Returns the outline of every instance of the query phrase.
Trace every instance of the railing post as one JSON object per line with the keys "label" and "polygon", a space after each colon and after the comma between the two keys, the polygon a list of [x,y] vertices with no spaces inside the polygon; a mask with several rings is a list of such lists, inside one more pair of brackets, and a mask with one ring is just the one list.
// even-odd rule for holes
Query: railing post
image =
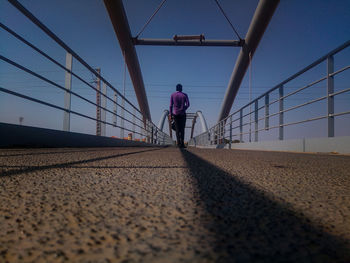
{"label": "railing post", "polygon": [[113,111],[115,115],[113,117],[113,124],[115,128],[117,125],[117,94],[115,91],[114,96],[114,106]]}
{"label": "railing post", "polygon": [[240,142],[243,142],[243,109],[241,109],[240,112]]}
{"label": "railing post", "polygon": [[125,108],[125,102],[124,98],[121,98],[122,102],[121,100],[122,105],[121,107],[121,111],[120,126],[121,126],[120,131],[120,136],[123,140],[125,134],[124,133],[124,124]]}
{"label": "railing post", "polygon": [[269,128],[269,96],[268,92],[265,96],[265,130],[268,130]]}
{"label": "railing post", "polygon": [[[209,129],[208,132],[207,144],[205,145],[211,145],[211,138],[212,134],[211,136],[212,132],[211,134],[211,129]],[[204,139],[200,140],[203,141],[203,140]]]}
{"label": "railing post", "polygon": [[225,144],[225,122],[223,119],[221,122],[220,132],[221,140],[221,144]]}
{"label": "railing post", "polygon": [[223,119],[220,123],[220,131],[219,129],[220,133],[220,144],[223,144],[224,142],[224,121]]}
{"label": "railing post", "polygon": [[255,142],[259,141],[258,140],[258,100],[256,100],[254,104],[255,104],[255,109],[254,113],[255,117]]}
{"label": "railing post", "polygon": [[[67,92],[70,91],[71,91],[71,87],[72,79],[71,75],[72,67],[72,54],[71,54],[67,52],[66,55],[66,69],[70,71],[68,72],[67,70],[65,73],[65,89],[66,89],[64,97],[64,102],[65,108],[66,110],[70,110],[71,108],[71,93]],[[63,122],[63,130],[66,131],[70,131],[70,113],[69,111],[64,111]]]}
{"label": "railing post", "polygon": [[151,143],[154,144],[154,129],[152,125],[151,130]]}
{"label": "railing post", "polygon": [[132,119],[133,125],[132,126],[133,134],[133,138],[137,137],[136,136],[135,131],[136,133],[136,124],[135,126],[136,121],[135,114],[136,116],[136,111],[137,110],[133,109],[133,115]]}
{"label": "railing post", "polygon": [[155,128],[155,142],[153,143],[158,144],[158,130],[159,129]]}
{"label": "railing post", "polygon": [[102,87],[102,92],[104,96],[102,96],[101,101],[101,107],[102,105],[101,114],[101,134],[102,136],[106,136],[106,111],[105,109],[107,105],[107,101],[106,97],[107,93],[107,87],[105,82],[103,82]]}
{"label": "railing post", "polygon": [[[101,136],[101,107],[100,109],[101,103],[101,81],[100,77],[97,77],[96,82],[96,105],[97,103],[96,110],[96,134],[97,136]],[[101,69],[97,67],[96,72],[100,75],[101,73]]]}
{"label": "railing post", "polygon": [[146,142],[149,143],[150,143],[150,136],[149,123],[147,118],[146,123],[145,134],[146,138]]}
{"label": "railing post", "polygon": [[284,87],[283,85],[279,87],[279,140],[283,140],[284,138],[284,126],[283,128],[284,120],[284,112],[283,114],[284,106],[284,98],[283,100],[284,92]]}
{"label": "railing post", "polygon": [[334,58],[333,56],[329,56],[327,60],[327,113],[328,119],[327,117],[328,123],[328,137],[334,137],[334,115],[333,117],[334,111],[334,96],[331,95],[334,93],[334,77],[329,75],[334,72]]}
{"label": "railing post", "polygon": [[230,128],[229,137],[229,149],[233,148],[232,147],[231,143],[232,145],[232,114],[230,117],[230,121],[229,130]]}

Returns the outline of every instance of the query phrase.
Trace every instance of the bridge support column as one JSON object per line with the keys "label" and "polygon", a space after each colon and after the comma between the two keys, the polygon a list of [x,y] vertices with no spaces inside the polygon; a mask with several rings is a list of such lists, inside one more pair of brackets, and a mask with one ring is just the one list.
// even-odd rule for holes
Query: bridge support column
{"label": "bridge support column", "polygon": [[329,56],[327,60],[327,113],[328,119],[327,117],[328,123],[328,137],[334,137],[334,115],[333,117],[334,111],[334,96],[331,95],[334,93],[334,77],[330,76],[334,71],[334,58],[333,56]]}
{"label": "bridge support column", "polygon": [[65,109],[68,110],[64,112],[63,123],[63,130],[66,131],[70,131],[70,112],[69,112],[71,109],[71,93],[68,91],[71,91],[71,87],[72,79],[71,75],[72,67],[72,54],[68,53],[66,55],[66,69],[68,70],[70,70],[65,72],[65,89],[67,90],[65,93],[64,97],[64,101]]}
{"label": "bridge support column", "polygon": [[145,89],[142,75],[140,66],[135,48],[132,42],[132,38],[130,29],[125,10],[124,11],[123,0],[104,0],[104,3],[107,10],[115,32],[119,42],[120,47],[124,56],[124,59],[128,69],[131,81],[132,81],[135,92],[136,97],[142,114],[145,119],[151,120],[151,116]]}
{"label": "bridge support column", "polygon": [[258,45],[279,3],[279,0],[260,0],[257,7],[251,22],[247,33],[245,38],[245,42],[241,49],[229,82],[226,91],[219,115],[218,122],[228,116],[235,98],[248,67],[250,62],[249,54],[253,56]]}

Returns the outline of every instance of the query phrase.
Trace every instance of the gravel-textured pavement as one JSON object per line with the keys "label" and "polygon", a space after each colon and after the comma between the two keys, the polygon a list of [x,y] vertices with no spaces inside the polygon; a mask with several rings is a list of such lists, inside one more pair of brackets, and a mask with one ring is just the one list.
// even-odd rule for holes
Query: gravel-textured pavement
{"label": "gravel-textured pavement", "polygon": [[205,149],[191,149],[182,150],[171,147],[165,148],[15,149],[0,149],[0,262],[350,262],[350,156],[272,152]]}

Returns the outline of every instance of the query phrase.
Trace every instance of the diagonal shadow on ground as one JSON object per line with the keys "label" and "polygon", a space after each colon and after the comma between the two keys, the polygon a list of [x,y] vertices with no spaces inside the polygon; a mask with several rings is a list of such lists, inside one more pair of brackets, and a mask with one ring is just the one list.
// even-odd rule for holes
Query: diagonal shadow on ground
{"label": "diagonal shadow on ground", "polygon": [[[163,165],[155,166],[137,166],[139,165],[131,166],[80,166],[70,165],[65,167],[65,168],[84,169],[184,169],[189,168],[186,166],[161,166]],[[9,165],[0,165],[0,168],[24,168],[24,166],[14,165],[15,166]],[[39,168],[41,166],[25,166],[25,168],[31,169],[35,168]]]}
{"label": "diagonal shadow on ground", "polygon": [[350,247],[349,240],[343,240],[327,233],[320,228],[312,225],[308,219],[298,214],[286,206],[272,200],[262,192],[238,180],[235,176],[228,173],[187,150],[181,151],[196,185],[199,197],[203,202],[210,219],[202,222],[214,237],[215,242],[208,245],[210,250],[215,256],[217,262],[350,262]]}
{"label": "diagonal shadow on ground", "polygon": [[26,153],[27,152],[22,153],[18,153],[12,154],[14,153],[6,154],[2,154],[1,153],[0,158],[9,157],[29,156],[40,155],[59,154],[68,154],[72,153],[89,152],[96,152],[105,151],[105,149],[103,148],[98,148],[98,149],[72,150],[68,149],[63,151],[42,151]]}
{"label": "diagonal shadow on ground", "polygon": [[[5,176],[9,176],[21,174],[30,172],[48,170],[48,169],[63,168],[70,167],[76,165],[89,163],[97,161],[105,160],[130,155],[142,153],[147,152],[156,151],[161,149],[163,148],[155,148],[157,149],[152,148],[154,149],[149,149],[141,151],[130,152],[126,153],[122,153],[100,157],[82,160],[63,163],[54,164],[50,165],[34,166],[30,166],[30,167],[23,165],[23,168],[2,172],[0,175],[0,177]],[[11,168],[10,166],[1,166],[4,168],[6,167]]]}

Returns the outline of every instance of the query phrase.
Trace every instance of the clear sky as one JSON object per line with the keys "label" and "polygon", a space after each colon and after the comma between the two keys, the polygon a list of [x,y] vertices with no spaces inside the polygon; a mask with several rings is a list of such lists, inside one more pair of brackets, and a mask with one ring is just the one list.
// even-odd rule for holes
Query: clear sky
{"label": "clear sky", "polygon": [[[350,0],[281,0],[253,58],[252,69],[252,84],[253,98],[261,94],[320,57],[350,39]],[[227,85],[239,52],[238,47],[165,47],[137,46],[136,48],[144,80],[153,122],[157,124],[163,110],[168,108],[170,95],[175,89],[177,83],[181,82],[192,103],[189,112],[202,111],[210,127],[216,122]],[[101,68],[102,75],[121,91],[123,80],[123,61],[118,42],[102,0],[22,0],[19,1],[92,66]],[[140,36],[142,38],[171,38],[175,35],[204,34],[207,39],[237,39],[235,35],[213,0],[167,0],[163,7]],[[24,116],[24,124],[58,129],[62,128],[62,113],[42,106],[35,106],[1,93],[0,98],[0,122],[18,123],[19,116]],[[65,52],[46,36],[5,0],[0,0],[0,21],[39,47],[64,64]],[[0,34],[1,41],[0,48],[1,55],[8,57],[64,85],[64,72],[48,63],[7,33],[1,29]],[[2,87],[16,90],[63,105],[63,94],[5,64],[0,61],[0,83]],[[221,5],[240,35],[244,38],[258,2],[257,0],[220,0]],[[123,0],[132,33],[136,35],[162,0]],[[247,76],[246,75],[231,112],[248,103],[249,96]],[[76,131],[94,133],[94,124],[85,125],[73,117],[72,129]],[[93,91],[73,80],[73,89],[87,96],[94,96]],[[336,68],[350,62],[350,51],[346,50],[341,58],[336,58]],[[126,95],[131,101],[136,102],[131,82],[126,78]],[[77,63],[72,68],[92,82],[92,76]],[[338,84],[343,86],[349,84],[349,72]],[[79,109],[94,116],[93,106]],[[304,83],[295,81],[291,86],[297,88]],[[322,65],[320,71],[325,72],[325,65]],[[349,134],[350,130],[344,130],[343,134]],[[316,80],[311,78],[306,83]]]}

